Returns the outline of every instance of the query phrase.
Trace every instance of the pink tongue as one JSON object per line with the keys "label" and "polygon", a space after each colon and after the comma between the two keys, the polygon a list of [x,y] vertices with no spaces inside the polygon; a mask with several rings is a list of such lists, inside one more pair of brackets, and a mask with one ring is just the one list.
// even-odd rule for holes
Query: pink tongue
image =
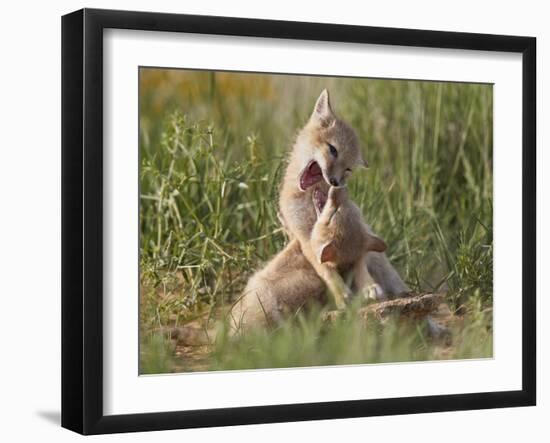
{"label": "pink tongue", "polygon": [[327,201],[327,194],[324,193],[318,189],[314,189],[314,197],[315,203],[319,212],[319,214],[322,212]]}
{"label": "pink tongue", "polygon": [[300,180],[301,187],[305,190],[306,189],[320,181],[322,178],[322,172],[319,166],[316,162],[313,162],[307,169],[303,174]]}

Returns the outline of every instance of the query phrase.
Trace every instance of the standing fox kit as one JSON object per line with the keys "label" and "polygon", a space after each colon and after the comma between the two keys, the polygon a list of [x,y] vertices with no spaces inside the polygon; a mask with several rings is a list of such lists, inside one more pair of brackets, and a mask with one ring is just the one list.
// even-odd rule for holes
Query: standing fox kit
{"label": "standing fox kit", "polygon": [[[300,243],[302,252],[332,293],[338,306],[343,307],[346,300],[352,293],[344,283],[337,269],[326,262],[320,263],[310,241],[312,231],[317,218],[316,208],[323,207],[330,186],[336,187],[345,185],[346,180],[355,168],[368,166],[361,154],[358,139],[353,129],[335,115],[331,107],[327,90],[323,90],[314,107],[311,117],[298,134],[289,161],[281,189],[279,201],[281,220],[291,239],[296,238]],[[399,294],[405,293],[409,290],[383,252],[370,251],[365,260],[370,272],[384,293]],[[343,220],[341,229],[347,231],[354,228]]]}

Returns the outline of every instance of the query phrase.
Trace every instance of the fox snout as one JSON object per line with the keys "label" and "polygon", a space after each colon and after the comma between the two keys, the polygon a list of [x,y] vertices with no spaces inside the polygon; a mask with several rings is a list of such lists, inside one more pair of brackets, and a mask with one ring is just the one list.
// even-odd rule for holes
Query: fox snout
{"label": "fox snout", "polygon": [[337,186],[332,186],[329,188],[328,195],[328,201],[330,201],[333,205],[337,207],[341,205],[345,200],[347,197],[347,188],[344,186],[335,187]]}
{"label": "fox snout", "polygon": [[323,177],[328,185],[335,187],[343,186],[345,183],[345,175],[342,170],[342,166],[332,159],[328,159],[324,158],[323,161],[319,161],[322,172]]}

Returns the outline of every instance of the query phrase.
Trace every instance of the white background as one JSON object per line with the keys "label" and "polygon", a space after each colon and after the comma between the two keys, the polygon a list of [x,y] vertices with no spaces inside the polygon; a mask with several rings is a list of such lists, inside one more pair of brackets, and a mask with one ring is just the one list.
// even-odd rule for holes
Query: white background
{"label": "white background", "polygon": [[[336,3],[283,1],[274,2],[208,1],[176,4],[160,0],[149,2],[139,0],[102,2],[90,0],[86,2],[12,2],[3,4],[1,38],[0,100],[1,158],[0,188],[2,195],[0,258],[1,294],[3,298],[0,337],[1,360],[0,367],[0,435],[6,441],[70,441],[83,438],[58,427],[60,403],[60,27],[60,15],[83,6],[281,19],[508,34],[538,36],[538,110],[539,194],[548,195],[548,179],[542,178],[542,168],[549,169],[547,156],[542,157],[544,131],[543,122],[550,119],[543,111],[550,103],[549,91],[542,89],[542,78],[549,75],[550,31],[547,26],[548,13],[540,1],[513,2],[513,8],[502,2],[461,1],[445,5],[438,1],[387,1],[374,4],[343,0]],[[548,441],[547,419],[550,413],[550,390],[543,376],[549,369],[547,345],[550,327],[542,322],[542,313],[549,305],[540,295],[549,291],[550,280],[539,278],[539,407],[403,416],[166,432],[98,437],[93,440],[162,441],[178,441],[196,439],[203,441],[271,441],[309,439],[332,441],[347,436],[356,439],[462,442],[466,439],[501,441]],[[539,275],[549,266],[550,252],[549,235],[539,231]],[[539,226],[550,223],[547,197],[546,204],[539,207]]]}

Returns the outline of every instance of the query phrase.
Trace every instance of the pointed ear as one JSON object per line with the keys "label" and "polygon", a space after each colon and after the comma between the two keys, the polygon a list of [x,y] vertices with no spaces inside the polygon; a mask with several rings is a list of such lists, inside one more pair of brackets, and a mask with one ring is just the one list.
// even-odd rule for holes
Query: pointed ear
{"label": "pointed ear", "polygon": [[330,105],[329,94],[326,88],[321,93],[315,104],[312,115],[312,118],[325,122],[329,120],[334,117],[334,115]]}
{"label": "pointed ear", "polygon": [[331,241],[322,246],[319,250],[318,254],[318,258],[320,263],[330,262],[334,262],[336,259],[336,248],[333,243],[332,241]]}
{"label": "pointed ear", "polygon": [[387,248],[387,246],[383,239],[382,239],[376,235],[372,234],[369,234],[368,237],[367,249],[370,251],[379,252],[384,252]]}

